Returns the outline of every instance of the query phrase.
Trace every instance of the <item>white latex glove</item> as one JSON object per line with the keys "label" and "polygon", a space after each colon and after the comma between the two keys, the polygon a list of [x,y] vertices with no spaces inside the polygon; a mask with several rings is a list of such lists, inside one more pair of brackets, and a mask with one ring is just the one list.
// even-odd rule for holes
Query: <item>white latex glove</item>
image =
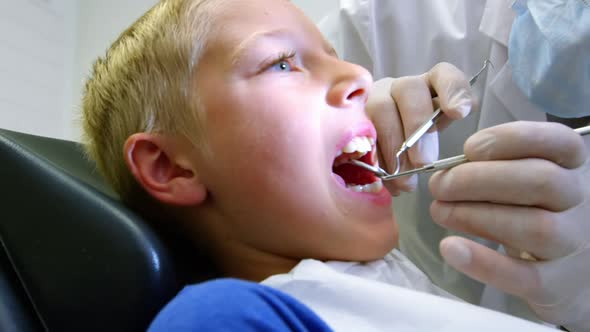
{"label": "white latex glove", "polygon": [[[448,237],[440,243],[441,253],[447,263],[473,278],[524,299],[541,319],[554,324],[564,326],[572,331],[590,331],[590,205],[588,191],[589,173],[585,147],[582,138],[572,130],[560,124],[533,122],[514,122],[482,130],[468,139],[463,147],[470,162],[431,176],[429,186],[435,200],[430,209],[434,221],[445,227],[489,239],[502,244],[507,248],[508,256],[461,237]],[[522,252],[530,253],[536,261],[523,259]]]}
{"label": "white latex glove", "polygon": [[[472,93],[468,80],[462,72],[454,66],[447,63],[440,63],[424,74],[417,76],[404,77],[396,79],[390,78],[385,78],[375,82],[369,96],[366,109],[377,130],[378,136],[377,144],[378,148],[380,165],[389,172],[393,172],[396,167],[395,153],[398,151],[406,137],[410,135],[428,119],[439,105],[445,114],[431,132],[423,136],[421,140],[408,151],[401,156],[401,170],[409,169],[435,161],[438,157],[438,136],[437,129],[442,129],[449,125],[452,120],[463,118],[474,108],[477,102]],[[416,188],[417,176],[411,176],[384,183],[392,195],[399,195],[401,191],[411,191]],[[433,95],[438,95],[433,105]]]}

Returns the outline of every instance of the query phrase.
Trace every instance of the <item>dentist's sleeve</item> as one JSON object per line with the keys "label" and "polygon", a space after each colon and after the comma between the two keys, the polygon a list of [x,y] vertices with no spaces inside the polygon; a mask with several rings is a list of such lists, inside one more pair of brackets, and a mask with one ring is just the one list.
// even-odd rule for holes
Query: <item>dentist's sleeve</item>
{"label": "dentist's sleeve", "polygon": [[363,1],[353,1],[346,4],[340,3],[338,9],[321,19],[317,24],[320,30],[328,41],[335,49],[339,57],[348,61],[361,65],[373,73],[373,62],[370,51],[367,25],[369,24],[368,9],[368,4]]}

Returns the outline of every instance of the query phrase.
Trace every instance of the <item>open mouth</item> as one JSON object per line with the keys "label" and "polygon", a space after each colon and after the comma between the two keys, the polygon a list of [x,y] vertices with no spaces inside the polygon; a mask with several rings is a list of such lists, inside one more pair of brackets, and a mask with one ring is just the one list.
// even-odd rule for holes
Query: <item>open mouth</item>
{"label": "open mouth", "polygon": [[345,184],[346,188],[355,192],[373,193],[377,193],[381,191],[383,187],[381,179],[376,176],[371,172],[348,162],[351,160],[358,160],[371,165],[376,165],[375,150],[375,141],[372,137],[358,136],[352,139],[349,143],[344,146],[334,161],[332,169],[333,173],[342,179]]}

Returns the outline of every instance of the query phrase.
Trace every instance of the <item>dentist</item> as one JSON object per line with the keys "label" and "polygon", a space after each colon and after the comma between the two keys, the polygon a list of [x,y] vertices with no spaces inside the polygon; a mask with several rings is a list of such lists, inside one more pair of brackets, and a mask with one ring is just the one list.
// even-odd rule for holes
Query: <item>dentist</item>
{"label": "dentist", "polygon": [[[590,145],[564,126],[578,127],[590,124],[590,3],[586,0],[536,0],[524,1],[502,0],[418,0],[410,2],[382,0],[340,0],[340,11],[322,19],[318,25],[343,58],[367,67],[378,80],[369,99],[368,110],[378,128],[382,161],[389,170],[395,169],[394,154],[406,136],[415,130],[434,111],[431,104],[412,103],[414,99],[396,95],[396,91],[414,89],[414,97],[434,92],[453,97],[438,101],[444,112],[447,105],[456,105],[439,127],[445,127],[453,119],[466,118],[452,123],[446,131],[427,134],[402,160],[402,170],[443,158],[464,153],[474,162],[431,176],[414,177],[392,182],[388,188],[394,196],[407,191],[393,201],[401,233],[400,247],[434,282],[468,301],[525,318],[545,321],[573,331],[590,331],[590,199],[590,169],[586,157]],[[446,82],[431,76],[433,72],[445,72],[453,78],[455,67],[447,65],[419,76],[438,62],[449,62],[470,76],[480,68],[484,59],[490,59],[494,66],[488,70],[486,79],[476,83],[472,90],[478,98],[480,112],[473,112],[471,92],[452,80]],[[389,77],[416,76],[397,80]]]}

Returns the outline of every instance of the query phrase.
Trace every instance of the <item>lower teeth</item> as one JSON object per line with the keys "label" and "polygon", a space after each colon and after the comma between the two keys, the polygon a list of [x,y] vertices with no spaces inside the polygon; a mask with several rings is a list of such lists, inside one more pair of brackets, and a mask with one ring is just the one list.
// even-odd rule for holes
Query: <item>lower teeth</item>
{"label": "lower teeth", "polygon": [[355,192],[372,193],[377,193],[381,191],[383,187],[382,181],[381,180],[377,180],[377,181],[370,184],[362,185],[357,185],[347,184],[347,188]]}

